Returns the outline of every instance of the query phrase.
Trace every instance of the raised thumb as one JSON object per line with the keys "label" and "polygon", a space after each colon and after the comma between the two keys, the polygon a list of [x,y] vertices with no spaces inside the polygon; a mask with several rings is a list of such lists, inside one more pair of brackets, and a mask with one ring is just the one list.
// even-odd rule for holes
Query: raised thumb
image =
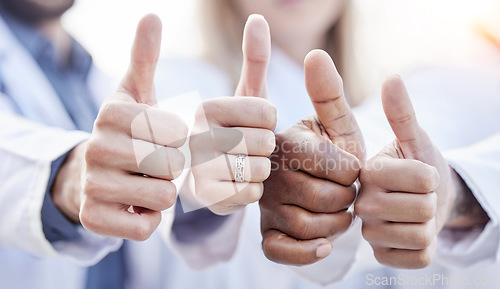
{"label": "raised thumb", "polygon": [[235,94],[237,96],[253,96],[267,98],[267,89],[266,78],[268,65],[270,60],[271,50],[270,30],[267,22],[262,15],[254,14],[249,16],[245,26],[242,45],[243,55],[243,62],[241,75]]}
{"label": "raised thumb", "polygon": [[433,145],[423,129],[419,126],[414,109],[407,91],[401,77],[394,75],[385,80],[382,86],[382,100],[384,112],[399,143],[405,158],[419,159],[418,153]]}
{"label": "raised thumb", "polygon": [[360,129],[344,95],[343,81],[339,74],[331,57],[324,50],[314,50],[309,52],[304,61],[305,79],[307,90],[318,117],[332,141],[342,149],[356,156],[360,161],[364,160],[365,151],[364,146],[364,141]]}
{"label": "raised thumb", "polygon": [[137,27],[136,33],[132,49],[129,68],[121,83],[121,87],[137,102],[152,105],[156,103],[154,84],[154,76],[157,62],[159,58],[161,46],[162,23],[159,17],[153,14],[148,14],[141,19]]}

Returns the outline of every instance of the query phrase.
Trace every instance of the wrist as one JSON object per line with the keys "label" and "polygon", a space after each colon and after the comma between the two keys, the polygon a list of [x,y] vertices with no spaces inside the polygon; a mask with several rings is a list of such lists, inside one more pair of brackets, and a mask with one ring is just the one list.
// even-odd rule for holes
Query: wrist
{"label": "wrist", "polygon": [[51,192],[52,199],[57,208],[70,220],[74,222],[79,222],[81,184],[81,178],[83,171],[85,149],[86,147],[86,141],[76,146],[68,155],[68,156],[60,168],[56,176]]}

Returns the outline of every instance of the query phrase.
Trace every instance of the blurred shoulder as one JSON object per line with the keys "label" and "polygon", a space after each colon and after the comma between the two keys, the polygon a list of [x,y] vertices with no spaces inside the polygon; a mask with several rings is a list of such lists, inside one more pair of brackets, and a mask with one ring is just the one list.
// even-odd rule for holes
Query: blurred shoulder
{"label": "blurred shoulder", "polygon": [[215,97],[232,95],[234,89],[231,80],[225,72],[207,60],[200,58],[164,58],[159,61],[155,79],[157,94],[158,98],[166,97],[170,97],[194,91],[198,91],[202,98],[206,99]]}
{"label": "blurred shoulder", "polygon": [[479,67],[472,67],[445,65],[429,65],[410,70],[402,76],[411,92],[423,92],[441,95],[443,97],[470,100],[473,94],[476,100],[491,101],[498,98],[496,96],[500,91],[500,71],[491,70]]}

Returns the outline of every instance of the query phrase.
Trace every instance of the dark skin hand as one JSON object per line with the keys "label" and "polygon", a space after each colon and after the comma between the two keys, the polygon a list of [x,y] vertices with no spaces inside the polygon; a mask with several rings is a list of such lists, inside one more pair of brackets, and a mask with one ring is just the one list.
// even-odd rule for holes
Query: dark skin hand
{"label": "dark skin hand", "polygon": [[261,228],[263,236],[262,246],[267,259],[283,264],[302,265],[311,264],[328,256],[332,249],[332,238],[346,231],[352,223],[353,216],[347,209],[353,202],[356,195],[355,182],[358,177],[360,168],[365,155],[364,143],[358,126],[344,96],[342,80],[329,56],[325,52],[316,50],[311,52],[306,58],[305,63],[306,86],[317,115],[305,118],[294,126],[277,134],[276,138],[277,148],[271,158],[271,176],[264,183],[264,194],[260,201],[261,215]]}
{"label": "dark skin hand", "polygon": [[277,148],[271,157],[272,167],[271,177],[264,183],[264,194],[260,202],[261,212],[261,228],[263,236],[263,250],[268,259],[282,264],[303,265],[315,263],[330,254],[334,237],[345,232],[351,223],[352,217],[346,210],[355,199],[356,194],[354,184],[359,173],[363,190],[355,203],[355,211],[363,220],[363,236],[372,246],[379,262],[392,267],[405,268],[422,268],[430,264],[435,254],[437,235],[443,228],[467,230],[475,226],[483,226],[490,220],[458,174],[450,167],[424,131],[419,127],[404,85],[399,77],[389,78],[384,85],[382,93],[385,112],[397,139],[359,169],[364,159],[364,145],[360,131],[343,97],[341,80],[326,56],[315,53],[308,56],[305,64],[307,88],[318,115],[305,118],[294,126],[276,135]]}

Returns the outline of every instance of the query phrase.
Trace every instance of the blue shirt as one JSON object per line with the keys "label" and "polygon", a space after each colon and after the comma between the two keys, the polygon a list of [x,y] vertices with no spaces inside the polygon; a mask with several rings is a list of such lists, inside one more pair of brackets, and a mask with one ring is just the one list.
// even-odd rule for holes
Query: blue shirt
{"label": "blue shirt", "polygon": [[[91,131],[93,123],[98,111],[97,105],[93,102],[91,93],[87,86],[87,79],[92,63],[92,58],[79,43],[72,39],[71,50],[66,62],[58,58],[50,41],[45,37],[34,27],[19,20],[6,12],[0,4],[0,14],[19,41],[34,58],[58,95],[78,130]],[[78,224],[74,224],[59,211],[53,202],[50,192],[57,172],[68,155],[64,155],[52,163],[49,181],[42,209],[42,218],[43,230],[47,239],[51,242],[55,242],[63,240],[70,241],[80,237],[77,231]],[[8,87],[4,86],[0,76],[0,90],[8,95]]]}
{"label": "blue shirt", "polygon": [[[0,3],[0,15],[5,21],[21,43],[36,61],[55,90],[77,129],[90,132],[98,112],[98,106],[94,102],[87,84],[87,79],[92,63],[92,58],[79,43],[72,39],[71,52],[66,62],[58,58],[52,44],[35,28],[15,18],[2,9]],[[51,191],[56,175],[68,155],[65,154],[52,163],[49,181],[42,208],[41,216],[43,229],[46,239],[52,243],[59,241],[72,241],[80,238],[77,228],[82,225],[73,223],[62,214],[55,205],[51,197]],[[183,242],[190,243],[199,241],[223,224],[226,218],[212,214],[208,209],[201,209],[194,212],[186,213],[182,212],[182,207],[178,206],[176,212],[176,216],[173,226],[176,238]],[[89,269],[87,288],[123,288],[126,272],[123,250],[121,250],[110,254],[98,264]],[[8,95],[8,87],[3,87],[0,75],[0,89],[5,89]]]}
{"label": "blue shirt", "polygon": [[[98,107],[94,102],[87,84],[87,79],[92,63],[92,58],[79,43],[72,39],[71,49],[68,59],[65,60],[58,58],[53,46],[37,29],[17,19],[6,12],[0,4],[0,14],[20,42],[36,61],[58,95],[77,129],[90,132],[98,112]],[[73,241],[81,238],[77,228],[81,226],[72,222],[61,213],[54,203],[51,196],[51,189],[60,168],[69,154],[65,154],[53,162],[51,166],[51,172],[41,212],[42,227],[47,240],[53,243],[59,241]],[[89,268],[87,275],[87,281],[86,288],[91,289],[124,289],[126,280],[126,262],[123,247],[119,250],[109,254],[97,264]],[[3,87],[0,75],[0,88],[8,95],[8,87]]]}

